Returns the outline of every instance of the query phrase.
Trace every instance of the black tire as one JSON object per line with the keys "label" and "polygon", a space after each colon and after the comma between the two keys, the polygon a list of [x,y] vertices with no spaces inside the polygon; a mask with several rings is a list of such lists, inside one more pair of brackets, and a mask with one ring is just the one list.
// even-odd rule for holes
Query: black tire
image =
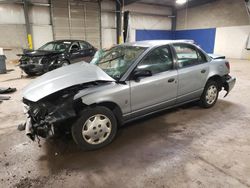
{"label": "black tire", "polygon": [[[80,116],[72,126],[71,129],[72,136],[76,144],[81,148],[85,150],[94,150],[105,146],[112,142],[116,135],[117,131],[117,121],[112,111],[109,109],[105,107],[101,106],[97,106],[95,107],[91,107],[87,108],[80,113]],[[88,142],[85,134],[85,137],[82,132],[85,128],[86,123],[87,125],[87,120],[91,120],[91,118],[96,115],[96,116],[100,115],[104,117],[104,116],[110,120],[109,123],[106,123],[111,129],[104,141],[100,143],[93,144],[89,143],[91,140],[90,138]],[[98,131],[101,131],[103,126],[101,127],[94,126],[92,131],[92,124],[91,124],[90,128],[92,132],[92,136],[94,136],[93,133],[99,132],[98,133],[97,137],[99,134],[104,134]],[[103,137],[105,137],[105,133]]]}
{"label": "black tire", "polygon": [[[217,102],[219,91],[218,83],[216,81],[212,80],[208,80],[208,81],[205,87],[201,97],[200,100],[200,106],[204,108],[210,108],[215,105],[216,101]],[[208,90],[211,88],[216,88],[216,96],[214,96],[214,99],[209,101],[206,96],[207,96]]]}
{"label": "black tire", "polygon": [[61,67],[65,66],[70,65],[70,62],[67,60],[63,60],[63,62],[62,60],[60,64],[62,65],[60,65]]}
{"label": "black tire", "polygon": [[39,74],[32,72],[26,71],[24,70],[25,73],[30,77],[37,76]]}

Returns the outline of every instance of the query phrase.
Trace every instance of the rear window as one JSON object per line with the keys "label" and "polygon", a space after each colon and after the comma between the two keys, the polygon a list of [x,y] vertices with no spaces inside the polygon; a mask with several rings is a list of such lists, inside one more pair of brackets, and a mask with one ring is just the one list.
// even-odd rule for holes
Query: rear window
{"label": "rear window", "polygon": [[173,45],[176,52],[178,63],[179,67],[185,67],[199,64],[207,62],[206,56],[198,49],[195,46],[187,44],[175,44]]}

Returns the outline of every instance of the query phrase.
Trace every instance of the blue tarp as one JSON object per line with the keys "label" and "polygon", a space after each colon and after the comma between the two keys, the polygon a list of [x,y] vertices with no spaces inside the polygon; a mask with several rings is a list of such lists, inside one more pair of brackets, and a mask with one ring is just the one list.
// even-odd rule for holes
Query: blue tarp
{"label": "blue tarp", "polygon": [[196,44],[197,44],[204,50],[208,53],[213,53],[214,49],[216,30],[216,28],[211,28],[207,29],[203,29],[185,30],[174,31],[164,30],[136,30],[136,41],[147,40],[155,40],[160,39],[167,40],[186,39],[190,39],[194,40]]}

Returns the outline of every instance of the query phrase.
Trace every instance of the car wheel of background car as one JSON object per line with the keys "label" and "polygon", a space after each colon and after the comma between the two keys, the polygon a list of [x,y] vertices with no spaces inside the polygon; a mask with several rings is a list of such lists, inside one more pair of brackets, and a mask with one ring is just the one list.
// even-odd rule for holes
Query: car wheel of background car
{"label": "car wheel of background car", "polygon": [[70,64],[67,60],[63,60],[61,63],[62,68],[64,66],[68,66]]}
{"label": "car wheel of background car", "polygon": [[217,101],[219,92],[218,87],[218,83],[216,81],[210,80],[209,80],[206,85],[202,95],[200,101],[201,106],[205,108],[209,108],[213,106],[216,102]]}
{"label": "car wheel of background car", "polygon": [[92,150],[100,148],[110,143],[114,138],[117,132],[117,121],[112,111],[105,107],[99,106],[95,107],[90,107],[82,111],[80,115],[81,115],[79,119],[73,124],[71,129],[73,138],[76,143],[83,149]]}
{"label": "car wheel of background car", "polygon": [[29,76],[32,77],[38,75],[36,73],[27,71],[23,71]]}

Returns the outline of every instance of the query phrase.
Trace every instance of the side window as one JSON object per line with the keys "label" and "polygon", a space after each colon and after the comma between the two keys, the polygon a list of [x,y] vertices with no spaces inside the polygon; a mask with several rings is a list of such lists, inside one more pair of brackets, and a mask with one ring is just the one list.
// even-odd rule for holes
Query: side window
{"label": "side window", "polygon": [[65,51],[65,50],[67,47],[68,46],[63,43],[60,43],[56,45],[55,48],[56,51]]}
{"label": "side window", "polygon": [[174,44],[173,46],[176,52],[178,64],[179,68],[184,67],[191,66],[199,64],[206,62],[207,62],[206,58],[202,52],[201,52],[193,46],[188,44]]}
{"label": "side window", "polygon": [[80,48],[78,42],[76,42],[72,44],[71,49],[71,50],[74,49],[75,50],[79,50]]}
{"label": "side window", "polygon": [[55,44],[51,43],[47,45],[42,49],[44,50],[48,50],[49,51],[54,50],[54,45]]}
{"label": "side window", "polygon": [[89,44],[85,42],[81,41],[79,42],[80,44],[80,46],[82,50],[88,49],[91,48]]}
{"label": "side window", "polygon": [[160,47],[150,52],[146,57],[146,58],[141,61],[138,66],[137,69],[142,69],[149,70],[153,73],[151,74],[155,74],[167,71],[172,69],[173,67],[173,63],[171,53],[169,47],[165,46],[166,47]]}

